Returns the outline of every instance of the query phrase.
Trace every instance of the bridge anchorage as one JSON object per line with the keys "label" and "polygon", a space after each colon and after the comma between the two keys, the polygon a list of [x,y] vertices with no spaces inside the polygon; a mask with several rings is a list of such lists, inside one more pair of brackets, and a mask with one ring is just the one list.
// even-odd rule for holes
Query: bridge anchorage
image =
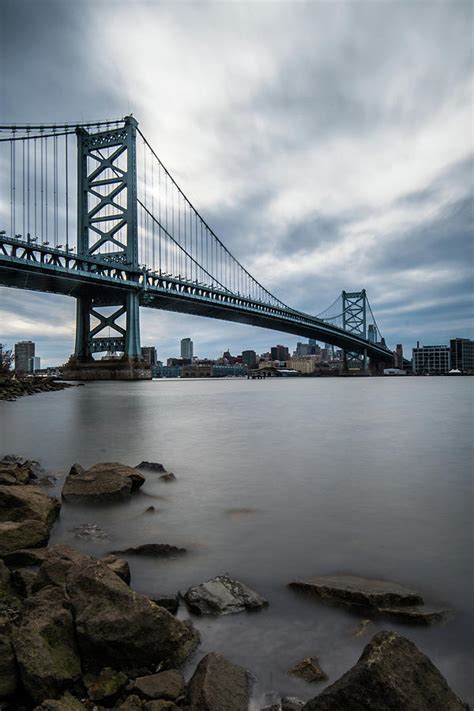
{"label": "bridge anchorage", "polygon": [[[174,180],[143,135],[132,115],[121,119],[82,124],[0,126],[0,162],[10,170],[0,175],[1,190],[11,198],[0,203],[0,224],[10,227],[0,231],[0,285],[68,295],[76,298],[76,333],[74,353],[64,371],[74,379],[118,378],[134,380],[151,376],[141,360],[139,306],[199,315],[263,327],[329,343],[344,350],[347,369],[362,369],[393,363],[393,355],[386,346],[374,318],[366,292],[343,292],[329,308],[316,316],[290,308],[261,285],[228,250]],[[109,353],[109,359],[94,360],[94,354]]]}

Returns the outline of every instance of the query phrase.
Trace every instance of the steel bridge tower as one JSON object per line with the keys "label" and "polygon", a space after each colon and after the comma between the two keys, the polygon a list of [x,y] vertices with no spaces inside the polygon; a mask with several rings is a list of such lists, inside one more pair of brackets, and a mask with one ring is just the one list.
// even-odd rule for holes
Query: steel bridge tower
{"label": "steel bridge tower", "polygon": [[[342,291],[343,329],[349,332],[359,335],[365,339],[367,338],[367,300],[366,289],[359,292],[350,292]],[[366,371],[368,366],[367,355],[367,351],[366,349],[361,353],[348,351],[344,351],[344,361],[345,369],[357,368]]]}
{"label": "steel bridge tower", "polygon": [[[77,251],[79,255],[111,263],[127,265],[128,270],[136,271],[136,281],[139,277],[138,250],[136,143],[137,121],[131,116],[125,118],[123,126],[91,134],[82,127],[76,129],[77,139],[78,170],[77,228],[78,232]],[[85,363],[92,361],[92,353],[106,351],[123,351],[123,360],[132,363],[141,360],[139,316],[139,289],[112,293],[106,288],[92,294],[86,287],[76,298],[76,334],[74,358],[76,362]],[[116,307],[112,313],[103,314],[104,307]],[[92,327],[92,318],[97,320],[98,324]],[[111,328],[115,332],[113,336],[107,334]],[[125,324],[118,323],[125,316]]]}

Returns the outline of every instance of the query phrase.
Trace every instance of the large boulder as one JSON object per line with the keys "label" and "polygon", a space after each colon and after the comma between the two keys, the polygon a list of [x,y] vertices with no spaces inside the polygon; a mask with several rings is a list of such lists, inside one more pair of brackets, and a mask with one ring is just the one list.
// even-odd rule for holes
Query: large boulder
{"label": "large boulder", "polygon": [[245,669],[230,662],[219,654],[212,652],[204,657],[198,665],[189,683],[187,691],[187,701],[191,711],[247,711],[250,697],[250,676]]}
{"label": "large boulder", "polygon": [[243,583],[225,575],[216,577],[190,589],[181,594],[191,611],[198,614],[222,615],[241,612],[245,610],[252,610],[259,609],[268,604],[266,600]]}
{"label": "large boulder", "polygon": [[304,707],[304,711],[333,711],[337,709],[349,709],[353,711],[427,711],[464,711],[468,708],[449,687],[445,679],[429,659],[409,640],[394,632],[383,631],[377,634],[365,648],[356,665],[318,696],[307,702]]}
{"label": "large boulder", "polygon": [[61,504],[55,497],[51,497],[44,493],[44,491],[35,486],[10,486],[0,485],[0,522],[13,521],[20,522],[30,519],[39,520],[50,528],[60,513]]}
{"label": "large boulder", "polygon": [[113,572],[102,562],[91,559],[72,566],[66,577],[66,587],[74,609],[77,638],[83,659],[87,659],[92,668],[107,665],[131,675],[153,673],[159,664],[164,669],[177,666],[184,662],[197,645],[199,636],[192,626],[176,619],[166,610],[142,595],[133,591]]}
{"label": "large boulder", "polygon": [[181,672],[177,670],[171,669],[166,671],[137,678],[134,685],[133,691],[144,698],[151,699],[161,699],[174,700],[183,695],[185,687],[184,678]]}
{"label": "large boulder", "polygon": [[81,664],[75,639],[72,609],[59,588],[48,587],[27,599],[24,606],[23,616],[19,625],[13,632],[13,645],[23,685],[32,699],[38,703],[50,698],[56,698],[79,679],[81,672]]}
{"label": "large boulder", "polygon": [[48,699],[34,709],[34,711],[86,711],[86,706],[78,699],[67,692],[59,699]]}
{"label": "large boulder", "polygon": [[19,549],[41,547],[47,543],[50,535],[48,526],[40,521],[35,519],[27,519],[21,522],[13,521],[0,522],[0,557],[8,557]]}
{"label": "large boulder", "polygon": [[2,617],[0,620],[0,700],[6,697],[13,695],[17,689],[18,679],[17,667],[11,640],[11,626],[9,622]]}
{"label": "large boulder", "polygon": [[86,470],[76,464],[72,467],[63,487],[62,496],[66,501],[72,502],[95,503],[111,503],[123,501],[131,495],[132,490],[138,488],[144,483],[145,479],[136,469],[120,463],[114,462],[112,463],[99,463]]}
{"label": "large boulder", "polygon": [[49,586],[60,587],[64,588],[66,581],[66,577],[70,569],[75,565],[83,564],[88,562],[92,559],[76,550],[65,545],[57,544],[46,549],[43,561],[40,566],[38,572],[34,585],[35,591]]}

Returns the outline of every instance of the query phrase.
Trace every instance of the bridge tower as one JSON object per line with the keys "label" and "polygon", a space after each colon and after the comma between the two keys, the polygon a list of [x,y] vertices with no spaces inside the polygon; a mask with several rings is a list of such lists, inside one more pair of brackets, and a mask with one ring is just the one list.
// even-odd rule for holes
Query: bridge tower
{"label": "bridge tower", "polygon": [[[91,292],[87,286],[76,295],[76,334],[74,360],[77,364],[93,362],[92,353],[106,351],[123,352],[122,364],[138,365],[141,361],[139,315],[139,293],[138,282],[140,274],[138,261],[137,190],[136,150],[136,130],[138,125],[133,116],[125,117],[124,126],[94,133],[90,133],[81,127],[76,129],[77,139],[78,170],[77,227],[78,232],[77,247],[78,254],[112,264],[127,265],[128,270],[136,271],[137,290],[129,289],[110,293],[109,289]],[[96,325],[92,326],[92,319],[96,320]]]}
{"label": "bridge tower", "polygon": [[[343,326],[344,330],[354,333],[366,339],[367,337],[367,299],[366,290],[356,292],[342,292]],[[356,352],[344,351],[344,361],[346,369],[356,368],[367,371],[367,351],[365,348],[363,353]]]}

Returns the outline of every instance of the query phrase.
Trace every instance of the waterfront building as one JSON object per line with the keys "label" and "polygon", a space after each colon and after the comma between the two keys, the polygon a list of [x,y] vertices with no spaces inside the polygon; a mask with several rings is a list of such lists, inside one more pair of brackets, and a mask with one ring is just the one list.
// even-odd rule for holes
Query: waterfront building
{"label": "waterfront building", "polygon": [[246,350],[242,352],[242,364],[249,368],[255,368],[257,363],[257,356],[255,350]]}
{"label": "waterfront building", "polygon": [[293,357],[288,359],[286,363],[288,369],[296,370],[303,374],[311,374],[315,372],[316,366],[316,357]]}
{"label": "waterfront building", "polygon": [[144,361],[151,367],[157,366],[157,351],[156,347],[150,346],[142,346],[141,349],[141,354]]}
{"label": "waterfront building", "polygon": [[182,367],[181,377],[186,378],[204,378],[211,377],[213,368],[212,364],[200,363],[196,363],[192,364],[189,364]]}
{"label": "waterfront building", "polygon": [[30,360],[29,367],[29,371],[30,373],[34,373],[40,370],[41,367],[40,362],[40,357],[36,356],[33,356]]}
{"label": "waterfront building", "polygon": [[412,360],[414,373],[419,375],[424,374],[447,374],[450,369],[450,348],[445,345],[432,345],[420,347],[418,343],[416,348],[413,348],[413,356]]}
{"label": "waterfront building", "polygon": [[289,357],[289,351],[288,347],[279,344],[279,345],[271,348],[271,360],[276,361],[285,362]]}
{"label": "waterfront building", "polygon": [[376,328],[373,324],[369,324],[368,327],[368,333],[367,338],[369,342],[374,343],[377,341],[377,332]]}
{"label": "waterfront building", "polygon": [[215,364],[212,368],[212,377],[242,377],[247,375],[247,368],[240,364]]}
{"label": "waterfront building", "polygon": [[182,366],[158,366],[158,365],[152,368],[152,378],[177,378],[181,377],[182,370]]}
{"label": "waterfront building", "polygon": [[450,340],[450,365],[451,369],[458,370],[463,373],[474,373],[474,341],[466,338],[455,338]]}
{"label": "waterfront building", "polygon": [[189,338],[185,338],[181,340],[181,359],[192,361],[193,357],[193,341]]}
{"label": "waterfront building", "polygon": [[22,341],[15,344],[15,371],[18,373],[27,373],[31,372],[31,360],[35,355],[35,343],[31,341]]}

